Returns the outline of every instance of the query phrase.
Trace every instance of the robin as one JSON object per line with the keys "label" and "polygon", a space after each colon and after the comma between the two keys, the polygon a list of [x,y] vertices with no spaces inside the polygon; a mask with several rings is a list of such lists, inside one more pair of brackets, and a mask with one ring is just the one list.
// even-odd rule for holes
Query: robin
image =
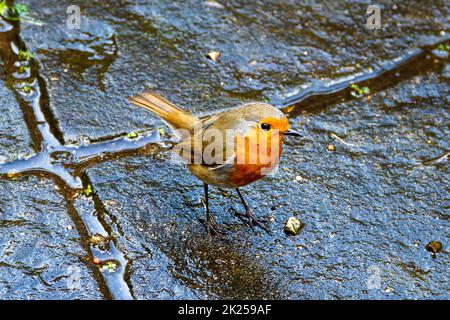
{"label": "robin", "polygon": [[174,149],[179,156],[186,162],[191,173],[204,183],[206,214],[205,225],[209,234],[218,234],[222,233],[216,221],[209,209],[208,185],[213,185],[223,188],[231,188],[235,189],[246,211],[245,217],[251,228],[255,225],[268,230],[264,222],[256,218],[247,204],[239,188],[263,178],[277,166],[281,153],[283,137],[288,136],[301,136],[298,132],[291,129],[287,118],[280,110],[269,104],[258,102],[246,103],[236,108],[202,118],[197,117],[185,111],[155,92],[147,91],[130,98],[130,102],[151,111],[162,119],[174,132],[181,139]]}

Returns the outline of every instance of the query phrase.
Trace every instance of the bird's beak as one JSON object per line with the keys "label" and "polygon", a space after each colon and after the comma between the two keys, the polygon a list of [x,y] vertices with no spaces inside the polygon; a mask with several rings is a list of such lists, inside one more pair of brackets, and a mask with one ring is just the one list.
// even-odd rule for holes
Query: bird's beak
{"label": "bird's beak", "polygon": [[284,135],[289,136],[301,136],[299,132],[298,132],[294,130],[290,129],[286,131],[285,130]]}

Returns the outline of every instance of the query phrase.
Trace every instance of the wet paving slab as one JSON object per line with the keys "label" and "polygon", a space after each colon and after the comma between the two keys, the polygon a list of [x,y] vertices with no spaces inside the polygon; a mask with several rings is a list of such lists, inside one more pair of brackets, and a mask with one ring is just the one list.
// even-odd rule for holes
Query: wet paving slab
{"label": "wet paving slab", "polygon": [[2,115],[0,125],[0,163],[4,163],[18,159],[26,158],[35,153],[32,147],[32,141],[20,106],[17,102],[13,91],[9,90],[6,85],[3,75],[0,70],[0,114]]}
{"label": "wet paving slab", "polygon": [[89,259],[81,243],[80,236],[68,212],[67,205],[64,198],[58,194],[52,181],[35,177],[27,177],[12,181],[0,181],[0,299],[101,299],[103,296],[88,264]]}
{"label": "wet paving slab", "polygon": [[[0,85],[0,110],[6,109],[0,116],[0,212],[1,224],[0,297],[15,298],[197,299],[202,298],[432,299],[448,298],[449,188],[449,76],[448,53],[448,5],[444,2],[401,4],[386,2],[382,6],[382,30],[366,29],[367,2],[330,3],[285,1],[180,2],[149,1],[80,2],[82,17],[81,29],[67,29],[67,10],[71,1],[26,1],[30,15],[4,37],[0,37],[0,52],[6,74]],[[302,133],[300,140],[288,139],[278,173],[242,190],[257,215],[271,217],[271,234],[249,229],[234,213],[242,209],[234,192],[212,188],[211,208],[228,233],[225,239],[208,238],[199,219],[204,217],[202,185],[183,167],[171,161],[167,145],[156,142],[170,137],[169,130],[151,132],[163,125],[150,114],[127,104],[127,96],[151,87],[187,109],[200,114],[211,113],[247,100],[271,101],[286,108],[293,128]],[[16,71],[21,60],[8,41],[13,38],[22,51],[29,48],[36,58],[30,60],[34,94],[26,95]],[[283,231],[284,222],[293,215],[305,224],[298,236],[287,236]],[[425,249],[430,240],[443,243],[443,250],[435,255]],[[31,149],[39,154],[29,161],[12,161]],[[350,87],[352,79],[369,74],[370,81]],[[213,49],[222,53],[215,63],[204,56]],[[310,108],[300,94],[314,90]],[[2,165],[1,153],[9,155]],[[399,66],[407,60],[406,72]],[[375,70],[388,69],[386,75]]]}

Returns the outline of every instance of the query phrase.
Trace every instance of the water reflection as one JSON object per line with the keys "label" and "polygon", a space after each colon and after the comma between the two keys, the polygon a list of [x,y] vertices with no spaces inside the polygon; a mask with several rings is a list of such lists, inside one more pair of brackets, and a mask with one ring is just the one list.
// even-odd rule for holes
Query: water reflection
{"label": "water reflection", "polygon": [[156,232],[159,234],[156,245],[173,263],[170,271],[176,279],[184,283],[186,287],[203,294],[210,298],[237,299],[279,299],[285,297],[284,290],[286,286],[281,280],[276,278],[274,272],[264,264],[264,258],[253,252],[251,246],[242,239],[238,241],[209,238],[202,227],[191,228],[191,224],[184,227],[181,238],[177,237],[171,232]]}

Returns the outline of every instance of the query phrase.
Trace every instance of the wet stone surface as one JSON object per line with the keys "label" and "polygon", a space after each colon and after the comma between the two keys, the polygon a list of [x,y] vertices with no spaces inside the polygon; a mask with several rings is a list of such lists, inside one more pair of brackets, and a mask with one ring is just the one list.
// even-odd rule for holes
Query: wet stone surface
{"label": "wet stone surface", "polygon": [[0,112],[1,116],[0,127],[0,164],[20,158],[26,158],[33,154],[32,144],[28,130],[24,120],[24,117],[20,107],[12,91],[7,88],[3,78],[3,74],[0,70]]}
{"label": "wet stone surface", "polygon": [[[113,232],[117,238],[119,246],[123,248],[131,260],[130,279],[135,296],[139,298],[221,298],[275,298],[283,294],[277,287],[272,270],[265,268],[254,254],[261,260],[265,253],[254,253],[249,242],[253,234],[237,220],[232,218],[231,213],[227,216],[228,206],[221,202],[224,210],[219,213],[220,220],[228,221],[233,232],[237,232],[235,240],[227,244],[219,240],[209,240],[203,227],[197,219],[203,216],[203,207],[200,201],[202,185],[192,177],[186,174],[186,169],[169,161],[163,157],[157,161],[144,158],[108,163],[89,171],[89,176],[97,187],[96,192],[105,204],[106,214],[114,228]],[[214,200],[213,205],[215,212],[220,208]],[[212,194],[213,199],[220,198],[217,194]],[[110,175],[113,170],[116,174]]]}
{"label": "wet stone surface", "polygon": [[[449,175],[447,162],[426,167],[420,165],[420,161],[448,149],[448,135],[449,111],[441,106],[448,104],[448,86],[441,84],[440,74],[417,78],[366,99],[341,104],[320,112],[301,116],[290,121],[303,137],[300,146],[292,139],[287,145],[278,174],[243,189],[257,214],[274,216],[276,222],[272,224],[273,235],[255,234],[232,215],[231,207],[242,211],[236,195],[227,191],[224,196],[216,192],[212,196],[212,209],[234,234],[230,243],[207,240],[202,226],[196,219],[203,214],[201,184],[162,156],[157,159],[129,159],[103,164],[88,171],[102,201],[107,204],[108,215],[115,224],[119,242],[132,261],[131,281],[136,295],[143,298],[159,297],[284,298],[377,298],[444,298],[448,296],[448,264],[450,260],[447,252],[434,259],[424,247],[432,239],[442,239],[443,243],[449,243],[448,187]],[[284,222],[294,214],[306,224],[299,237],[287,237],[283,231]],[[336,144],[336,152],[326,151],[329,143]],[[336,135],[350,145],[337,141],[330,134]],[[145,273],[150,281],[142,281]]]}
{"label": "wet stone surface", "polygon": [[[104,137],[147,128],[154,125],[154,117],[129,105],[126,98],[144,89],[156,89],[191,111],[208,113],[237,104],[243,100],[265,100],[297,92],[301,87],[347,76],[397,57],[412,47],[435,40],[442,30],[448,29],[447,12],[445,2],[417,2],[412,6],[389,1],[383,5],[383,29],[375,31],[366,29],[366,2],[333,3],[285,1],[283,5],[273,1],[227,1],[223,8],[216,8],[202,1],[120,1],[104,2],[82,1],[78,2],[82,12],[81,29],[70,30],[66,26],[66,10],[72,1],[51,0],[42,5],[42,1],[28,1],[33,17],[46,22],[43,26],[23,24],[21,35],[32,51],[36,52],[41,64],[41,72],[47,82],[51,105],[67,141],[75,141],[87,137],[94,140]],[[222,53],[217,64],[204,57],[211,49]]]}
{"label": "wet stone surface", "polygon": [[102,299],[97,283],[94,279],[90,270],[84,262],[86,258],[86,253],[80,243],[80,237],[67,211],[67,206],[63,198],[57,194],[52,181],[31,177],[12,181],[0,181],[0,299]]}
{"label": "wet stone surface", "polygon": [[[402,79],[395,86],[290,118],[292,127],[301,133],[300,140],[287,139],[278,173],[241,190],[257,216],[271,216],[270,233],[254,232],[233,214],[243,210],[234,191],[211,189],[211,209],[228,233],[226,240],[209,239],[198,219],[204,216],[202,184],[183,167],[170,161],[170,153],[163,150],[145,157],[136,155],[94,159],[82,177],[84,190],[64,190],[64,182],[45,172],[25,172],[23,177],[0,177],[0,299],[55,299],[128,297],[127,288],[136,299],[260,298],[357,299],[449,299],[449,180],[448,157],[440,157],[450,150],[449,72],[448,59],[441,58],[442,67]],[[81,29],[67,29],[67,9],[72,1],[31,1],[27,1],[31,16],[44,24],[21,22],[19,36],[37,58],[44,97],[50,108],[44,112],[53,132],[60,132],[66,143],[101,140],[164,125],[152,115],[128,104],[127,97],[144,89],[156,89],[181,106],[197,113],[211,113],[247,100],[274,100],[300,92],[308,86],[353,76],[370,67],[375,68],[421,45],[440,40],[448,29],[448,5],[445,1],[415,2],[413,6],[389,1],[381,6],[383,29],[375,31],[365,28],[367,3],[363,1],[331,4],[313,1],[231,1],[213,6],[201,1],[78,1],[82,11]],[[29,154],[31,142],[21,109],[0,70],[0,164]],[[305,224],[298,236],[287,236],[282,228],[289,217],[295,217]],[[98,271],[91,254],[98,260],[117,259],[118,269]],[[442,243],[442,250],[434,255],[425,248],[432,240]],[[212,50],[222,52],[216,63],[204,57]],[[108,241],[95,245],[88,241],[98,233]],[[439,65],[431,55],[428,63]]]}

